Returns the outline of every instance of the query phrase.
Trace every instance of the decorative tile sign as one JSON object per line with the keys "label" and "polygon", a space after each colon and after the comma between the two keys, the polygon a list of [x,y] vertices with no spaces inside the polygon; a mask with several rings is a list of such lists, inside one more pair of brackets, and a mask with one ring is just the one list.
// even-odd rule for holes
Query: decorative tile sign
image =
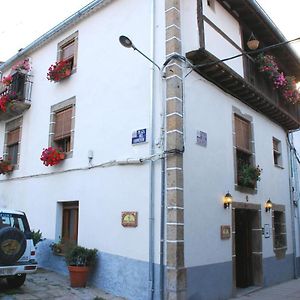
{"label": "decorative tile sign", "polygon": [[263,233],[265,238],[270,238],[270,225],[268,224],[264,224]]}
{"label": "decorative tile sign", "polygon": [[137,225],[138,213],[135,211],[125,211],[127,212],[122,212],[122,226],[125,227],[137,227]]}
{"label": "decorative tile sign", "polygon": [[132,134],[132,145],[135,145],[147,142],[147,129],[141,129],[134,131]]}
{"label": "decorative tile sign", "polygon": [[207,133],[203,132],[198,130],[197,133],[196,144],[200,145],[201,146],[206,147],[207,145]]}
{"label": "decorative tile sign", "polygon": [[221,225],[221,227],[219,228],[221,228],[220,232],[221,234],[221,238],[222,240],[229,239],[230,239],[231,232],[230,227],[230,225]]}

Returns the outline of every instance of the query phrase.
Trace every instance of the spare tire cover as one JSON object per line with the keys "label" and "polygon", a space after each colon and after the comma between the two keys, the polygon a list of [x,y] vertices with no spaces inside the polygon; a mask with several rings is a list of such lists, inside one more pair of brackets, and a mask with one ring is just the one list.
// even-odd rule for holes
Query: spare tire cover
{"label": "spare tire cover", "polygon": [[11,264],[17,261],[23,254],[26,248],[26,239],[24,233],[18,229],[13,227],[6,227],[1,229],[0,230],[0,262],[2,265],[5,264]]}

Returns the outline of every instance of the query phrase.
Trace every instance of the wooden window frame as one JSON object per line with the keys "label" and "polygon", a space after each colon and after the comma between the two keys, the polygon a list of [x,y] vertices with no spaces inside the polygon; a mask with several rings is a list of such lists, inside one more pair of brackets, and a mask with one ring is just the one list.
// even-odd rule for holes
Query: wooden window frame
{"label": "wooden window frame", "polygon": [[282,148],[281,141],[278,139],[274,137],[272,139],[273,157],[274,166],[281,168],[283,168],[282,157]]}
{"label": "wooden window frame", "polygon": [[61,61],[62,59],[62,55],[63,49],[70,45],[72,43],[74,43],[74,52],[73,56],[70,56],[69,59],[72,60],[72,72],[71,74],[75,73],[77,69],[78,48],[78,47],[78,31],[75,32],[57,44],[57,61]]}
{"label": "wooden window frame", "polygon": [[[13,162],[14,169],[18,169],[19,165],[20,155],[20,150],[22,131],[22,125],[23,119],[22,117],[18,117],[18,118],[13,120],[6,123],[5,128],[5,135],[4,146],[3,157],[6,159],[10,158],[9,157],[10,147],[17,147],[17,157],[16,162]],[[10,140],[9,134],[17,130],[18,130],[18,136],[17,140],[14,136],[13,141],[11,141]]]}
{"label": "wooden window frame", "polygon": [[[62,217],[61,238],[63,242],[64,243],[73,243],[77,244],[78,238],[78,233],[79,213],[79,201],[73,201],[71,202],[62,202]],[[73,211],[75,216],[75,219],[74,226],[73,230],[70,230],[71,223],[70,222],[70,217],[71,211]],[[72,238],[70,235],[70,231],[74,231],[74,235]]]}
{"label": "wooden window frame", "polygon": [[[255,160],[255,150],[254,139],[253,120],[252,116],[251,116],[247,114],[243,114],[239,108],[233,107],[232,111],[232,117],[233,139],[233,147],[234,163],[235,185],[235,190],[245,193],[252,194],[256,194],[257,192],[256,186],[253,187],[255,188],[245,187],[238,184],[238,157],[239,153],[242,154],[240,155],[245,154],[245,156],[249,156],[249,161],[250,165],[254,166],[256,165]],[[243,149],[245,148],[238,147],[237,143],[236,134],[236,118],[238,118],[245,121],[249,123],[249,145],[248,149]]]}
{"label": "wooden window frame", "polygon": [[70,144],[67,146],[69,151],[65,152],[66,155],[65,158],[71,158],[73,155],[74,136],[75,120],[75,104],[76,100],[74,96],[71,98],[54,105],[51,107],[50,120],[50,127],[49,138],[48,145],[54,147],[58,147],[57,144],[59,144],[57,139],[55,139],[55,133],[56,119],[57,113],[59,113],[66,110],[71,108],[72,109],[71,118],[71,126],[70,135],[65,137],[65,138],[69,137],[69,141],[66,142]]}

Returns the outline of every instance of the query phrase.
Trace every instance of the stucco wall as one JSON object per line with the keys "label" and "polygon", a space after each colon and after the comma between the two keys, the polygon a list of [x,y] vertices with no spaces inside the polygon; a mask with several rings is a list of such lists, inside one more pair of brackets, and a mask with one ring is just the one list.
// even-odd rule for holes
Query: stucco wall
{"label": "stucco wall", "polygon": [[[152,22],[150,1],[114,1],[53,39],[30,55],[32,64],[33,83],[31,108],[23,115],[23,122],[19,169],[14,171],[11,176],[1,176],[0,185],[0,204],[12,208],[24,210],[27,214],[32,228],[41,230],[45,238],[58,239],[61,227],[56,225],[60,214],[57,210],[57,201],[79,201],[79,224],[78,243],[84,246],[97,248],[102,251],[145,261],[148,261],[149,203],[149,163],[139,166],[120,166],[92,169],[83,171],[79,169],[88,167],[88,153],[91,149],[94,155],[92,165],[121,159],[148,157],[150,152],[150,143],[136,146],[131,145],[132,132],[138,129],[147,128],[150,141],[150,92],[152,87],[150,78],[153,65],[135,51],[121,47],[118,39],[121,34],[128,35],[141,50],[150,56],[151,50]],[[39,159],[43,148],[48,146],[50,107],[54,104],[76,96],[76,106],[74,148],[73,157],[54,167],[45,167]],[[47,69],[56,61],[58,43],[78,30],[78,52],[77,71],[70,78],[58,83],[49,82],[46,78]],[[138,211],[138,227],[126,229],[121,226],[121,211]],[[161,101],[161,91],[154,91],[155,112],[155,139],[159,138]],[[159,261],[159,234],[160,206],[155,204],[155,260]],[[155,17],[158,42],[163,38],[164,13],[160,4],[157,8],[161,13]],[[155,165],[155,201],[160,201],[160,160]],[[4,131],[4,122],[0,122],[0,149],[3,149]],[[159,65],[165,53],[156,47],[155,58]],[[52,175],[51,172],[73,170],[79,170]],[[157,72],[154,80],[159,81]],[[116,18],[116,11],[121,12]],[[161,150],[156,148],[157,154]]]}
{"label": "stucco wall", "polygon": [[[195,73],[190,73],[185,82],[185,144],[184,165],[185,175],[184,179],[185,193],[185,222],[186,254],[185,259],[187,267],[230,261],[232,254],[232,240],[220,240],[220,225],[231,225],[231,210],[223,210],[222,198],[229,190],[235,201],[247,203],[247,196],[249,203],[261,204],[262,210],[262,225],[268,224],[272,227],[271,214],[264,211],[264,202],[270,198],[274,203],[285,205],[288,249],[287,253],[292,253],[291,216],[289,206],[289,189],[287,151],[285,132],[278,126],[262,115],[256,112],[203,79]],[[255,149],[255,161],[263,169],[261,179],[257,186],[257,194],[252,195],[236,191],[234,185],[234,163],[232,125],[233,107],[240,109],[242,113],[247,114],[253,117]],[[280,140],[282,144],[283,169],[276,167],[273,162],[272,141],[273,136]],[[273,247],[273,240],[272,235],[269,239],[262,238],[263,258],[274,256]],[[203,147],[196,144],[196,137],[197,129],[207,133],[207,147]]]}

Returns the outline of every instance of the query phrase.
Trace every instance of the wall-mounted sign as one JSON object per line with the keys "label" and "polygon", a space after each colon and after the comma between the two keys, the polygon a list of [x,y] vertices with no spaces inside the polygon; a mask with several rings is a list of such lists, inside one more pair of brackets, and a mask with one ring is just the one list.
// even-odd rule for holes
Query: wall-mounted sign
{"label": "wall-mounted sign", "polygon": [[147,142],[147,130],[145,129],[141,129],[134,131],[132,134],[132,145],[136,145],[138,144]]}
{"label": "wall-mounted sign", "polygon": [[125,227],[137,227],[137,223],[138,213],[135,211],[125,211],[127,212],[122,212],[122,226]]}
{"label": "wall-mounted sign", "polygon": [[230,227],[230,225],[221,225],[221,227],[219,228],[221,228],[220,232],[221,234],[221,238],[222,240],[229,239],[230,239],[231,232]]}
{"label": "wall-mounted sign", "polygon": [[201,146],[206,147],[207,145],[207,133],[203,132],[198,130],[197,133],[196,144],[200,145]]}
{"label": "wall-mounted sign", "polygon": [[270,238],[270,225],[268,224],[264,224],[263,233],[265,238]]}

